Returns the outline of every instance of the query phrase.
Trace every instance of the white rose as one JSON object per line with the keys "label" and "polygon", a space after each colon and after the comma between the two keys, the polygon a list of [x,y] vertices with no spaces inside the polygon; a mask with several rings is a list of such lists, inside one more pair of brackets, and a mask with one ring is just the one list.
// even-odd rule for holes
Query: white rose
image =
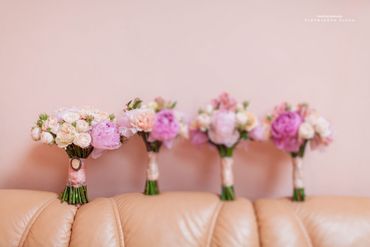
{"label": "white rose", "polygon": [[62,118],[65,122],[69,123],[73,123],[80,119],[80,114],[78,112],[72,111],[66,111],[65,113],[64,111]]}
{"label": "white rose", "polygon": [[94,125],[100,122],[105,120],[109,120],[109,114],[105,112],[96,112],[93,114],[93,118],[92,125]]}
{"label": "white rose", "polygon": [[189,134],[188,125],[184,124],[180,124],[180,130],[179,132],[180,136],[186,139],[189,138]]}
{"label": "white rose", "polygon": [[301,124],[299,128],[299,137],[302,139],[310,139],[314,137],[315,132],[313,127],[310,123],[306,122],[305,122]]}
{"label": "white rose", "polygon": [[244,109],[244,105],[243,104],[239,102],[239,104],[238,102],[236,107],[237,111],[243,111]]}
{"label": "white rose", "polygon": [[325,118],[321,117],[319,117],[316,122],[315,129],[315,130],[320,136],[324,138],[330,136],[331,134],[330,124]]}
{"label": "white rose", "polygon": [[47,144],[52,144],[54,140],[54,138],[52,134],[48,132],[42,132],[41,135],[41,142]]}
{"label": "white rose", "polygon": [[72,143],[74,139],[76,134],[76,130],[75,129],[71,124],[67,123],[63,123],[60,129],[58,130],[55,141],[59,148],[64,148]]}
{"label": "white rose", "polygon": [[208,129],[211,123],[211,119],[209,115],[205,114],[200,114],[199,116],[198,114],[197,120],[202,130],[204,130]]}
{"label": "white rose", "polygon": [[91,138],[90,134],[86,133],[80,133],[76,135],[73,141],[74,144],[82,148],[88,148],[86,147],[90,146],[91,142]]}
{"label": "white rose", "polygon": [[58,132],[60,126],[58,120],[54,117],[50,117],[46,122],[47,128],[46,130],[50,129],[50,133],[51,131],[54,135],[55,134]]}
{"label": "white rose", "polygon": [[250,131],[258,126],[258,120],[256,116],[253,113],[249,112],[248,112],[246,113],[247,117],[247,121],[245,129],[248,131]]}
{"label": "white rose", "polygon": [[90,130],[90,128],[89,123],[84,120],[77,120],[76,125],[76,130],[79,132],[86,132]]}
{"label": "white rose", "polygon": [[158,103],[154,101],[152,101],[148,103],[147,106],[149,108],[155,111],[156,111],[158,107]]}
{"label": "white rose", "polygon": [[31,136],[34,141],[39,141],[41,136],[41,129],[38,127],[33,127],[31,131]]}
{"label": "white rose", "polygon": [[243,126],[248,122],[248,117],[246,113],[247,112],[238,112],[236,115],[236,120],[238,125]]}
{"label": "white rose", "polygon": [[208,104],[205,108],[205,112],[209,114],[211,114],[214,110],[213,106],[210,104]]}

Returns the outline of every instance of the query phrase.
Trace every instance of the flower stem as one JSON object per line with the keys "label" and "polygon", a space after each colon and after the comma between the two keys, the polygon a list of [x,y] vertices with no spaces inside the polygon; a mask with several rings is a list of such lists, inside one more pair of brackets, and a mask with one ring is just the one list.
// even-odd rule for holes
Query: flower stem
{"label": "flower stem", "polygon": [[300,202],[306,201],[305,200],[305,192],[304,188],[295,188],[293,191],[293,201]]}
{"label": "flower stem", "polygon": [[72,186],[66,186],[64,190],[60,195],[59,198],[61,201],[62,202],[66,202],[71,205],[80,205],[85,204],[88,202],[87,195],[87,187],[85,186],[74,187]]}
{"label": "flower stem", "polygon": [[146,180],[146,183],[144,193],[146,195],[158,195],[159,193],[158,183],[157,180]]}
{"label": "flower stem", "polygon": [[221,192],[220,199],[224,201],[230,201],[235,200],[235,195],[234,186],[222,186]]}

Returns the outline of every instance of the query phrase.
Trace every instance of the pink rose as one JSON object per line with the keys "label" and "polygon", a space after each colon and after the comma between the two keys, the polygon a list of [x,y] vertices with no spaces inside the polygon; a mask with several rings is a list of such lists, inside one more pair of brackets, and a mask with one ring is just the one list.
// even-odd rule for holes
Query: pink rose
{"label": "pink rose", "polygon": [[223,110],[228,111],[235,111],[237,106],[237,101],[233,98],[226,92],[224,92],[215,99],[212,100],[212,104],[215,109]]}
{"label": "pink rose", "polygon": [[223,111],[219,111],[214,113],[212,117],[210,129],[208,133],[210,139],[213,143],[230,147],[234,145],[239,139],[240,135],[236,128],[236,117],[234,112]]}

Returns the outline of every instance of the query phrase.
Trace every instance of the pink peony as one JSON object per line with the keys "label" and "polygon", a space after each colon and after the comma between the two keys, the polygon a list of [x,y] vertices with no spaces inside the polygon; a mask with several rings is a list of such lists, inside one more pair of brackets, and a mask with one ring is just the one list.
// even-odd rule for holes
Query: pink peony
{"label": "pink peony", "polygon": [[237,102],[235,99],[230,96],[227,92],[224,92],[218,96],[218,98],[212,100],[212,104],[215,109],[223,110],[228,111],[234,111],[236,110]]}
{"label": "pink peony", "polygon": [[170,145],[172,140],[178,135],[180,128],[179,124],[176,119],[175,115],[173,111],[168,109],[164,109],[157,113],[155,117],[153,127],[149,137],[149,141],[153,142],[154,141],[163,141],[166,146]]}
{"label": "pink peony", "polygon": [[277,117],[271,124],[271,133],[272,139],[274,143],[278,148],[287,152],[298,152],[301,145],[303,141],[298,138],[298,133],[299,127],[302,123],[302,119],[298,112],[284,112],[277,116]]}
{"label": "pink peony", "polygon": [[219,111],[214,113],[211,120],[211,125],[208,134],[211,141],[216,144],[223,145],[230,147],[234,145],[239,139],[240,135],[236,128],[236,117],[234,112],[223,111]]}
{"label": "pink peony", "polygon": [[119,129],[122,135],[126,137],[130,137],[140,131],[146,132],[150,132],[152,129],[154,122],[155,114],[153,110],[149,109],[134,109],[124,113],[124,115],[118,119],[118,123]]}
{"label": "pink peony", "polygon": [[190,131],[190,139],[192,143],[197,145],[202,144],[208,142],[208,138],[207,134],[197,129]]}
{"label": "pink peony", "polygon": [[121,144],[120,139],[120,135],[119,130],[117,125],[107,120],[100,122],[93,126],[91,133],[92,139],[92,143],[91,143],[94,148],[93,158],[96,158],[100,156],[103,150],[112,150],[117,149],[119,148]]}

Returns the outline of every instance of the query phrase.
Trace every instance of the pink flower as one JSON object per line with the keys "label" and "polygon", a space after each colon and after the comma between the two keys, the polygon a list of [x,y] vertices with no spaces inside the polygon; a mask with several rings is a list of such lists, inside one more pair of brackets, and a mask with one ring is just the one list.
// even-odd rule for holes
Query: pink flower
{"label": "pink flower", "polygon": [[117,149],[119,148],[121,144],[120,139],[120,134],[117,125],[107,120],[100,122],[93,126],[91,133],[92,139],[92,143],[91,143],[94,148],[94,151],[92,155],[94,159],[95,158],[99,157],[104,150],[112,150]]}
{"label": "pink flower", "polygon": [[190,131],[190,139],[193,144],[197,145],[202,144],[208,142],[208,136],[203,132],[198,129],[195,129]]}
{"label": "pink flower", "polygon": [[229,147],[233,146],[239,139],[240,135],[236,128],[236,117],[234,112],[224,111],[219,111],[214,113],[211,120],[211,124],[210,129],[208,133],[210,139],[213,143],[221,145],[225,145]]}
{"label": "pink flower", "polygon": [[230,96],[227,92],[224,92],[218,96],[218,98],[212,100],[212,104],[215,109],[223,110],[228,111],[234,111],[236,110],[237,102],[235,99]]}
{"label": "pink flower", "polygon": [[260,125],[259,125],[255,128],[250,131],[249,133],[249,137],[251,140],[258,141],[263,141],[267,139],[268,139],[269,130],[269,126],[266,125],[268,124],[262,124]]}
{"label": "pink flower", "polygon": [[300,115],[296,112],[284,112],[279,115],[271,124],[271,133],[272,139],[274,143],[278,148],[287,152],[297,152],[302,144],[302,140],[299,139],[298,134],[299,127],[302,123],[302,119]]}
{"label": "pink flower", "polygon": [[119,129],[122,135],[126,137],[130,137],[140,131],[146,132],[150,132],[152,129],[154,123],[155,115],[154,111],[150,109],[134,109],[124,113],[124,115],[118,119],[118,123]]}
{"label": "pink flower", "polygon": [[153,127],[149,137],[149,141],[151,142],[156,141],[161,141],[168,147],[169,147],[173,139],[178,135],[180,128],[179,124],[176,119],[174,112],[172,110],[164,109],[166,110],[162,110],[156,114],[154,121]]}

